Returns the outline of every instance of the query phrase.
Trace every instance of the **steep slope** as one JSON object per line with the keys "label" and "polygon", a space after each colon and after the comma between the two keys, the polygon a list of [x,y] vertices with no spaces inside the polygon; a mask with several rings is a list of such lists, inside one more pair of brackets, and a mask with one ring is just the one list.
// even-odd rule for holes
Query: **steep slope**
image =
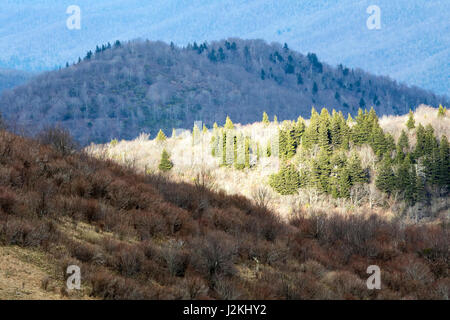
{"label": "steep slope", "polygon": [[[153,40],[173,41],[177,44],[186,46],[187,42],[221,39],[231,36],[245,38],[260,38],[268,41],[287,42],[296,50],[316,52],[320,58],[333,64],[344,63],[353,68],[358,67],[376,74],[389,76],[412,85],[417,85],[449,96],[448,62],[450,58],[449,43],[450,26],[448,16],[450,1],[397,0],[359,1],[346,0],[330,1],[252,0],[248,1],[228,0],[219,1],[209,0],[182,1],[176,0],[157,0],[147,3],[137,0],[126,1],[118,0],[99,1],[79,0],[75,3],[81,7],[82,21],[81,30],[70,31],[65,27],[66,9],[71,3],[46,0],[5,0],[1,2],[4,15],[0,15],[0,66],[24,69],[43,69],[66,64],[102,41],[127,40],[141,37]],[[381,30],[368,30],[366,26],[368,15],[365,10],[374,3],[381,8]]]}
{"label": "steep slope", "polygon": [[92,142],[106,142],[113,138],[133,138],[143,131],[156,135],[158,129],[192,128],[194,121],[200,120],[210,126],[216,121],[221,123],[228,114],[236,122],[245,123],[257,121],[264,110],[269,112],[270,116],[277,115],[281,120],[309,114],[312,106],[324,106],[355,114],[358,108],[374,106],[379,114],[395,114],[404,113],[422,103],[436,106],[440,103],[446,104],[445,99],[423,90],[399,84],[385,77],[377,77],[358,70],[351,70],[342,66],[335,68],[320,62],[315,54],[302,55],[278,44],[269,45],[261,40],[248,40],[230,39],[209,44],[193,44],[183,49],[159,42],[136,41],[121,45],[98,47],[95,54],[89,53],[82,62],[59,71],[51,72],[40,76],[26,85],[4,94],[0,99],[0,112],[15,126],[22,126],[35,132],[46,125],[59,123],[68,128],[83,145]]}
{"label": "steep slope", "polygon": [[[340,299],[445,299],[449,289],[448,260],[448,229],[443,225],[420,225],[402,226],[375,216],[357,215],[350,216],[318,214],[308,217],[305,212],[299,212],[288,224],[279,220],[273,213],[239,196],[227,196],[221,192],[213,192],[200,183],[195,185],[174,183],[161,176],[136,174],[111,162],[99,161],[82,154],[63,155],[49,147],[0,131],[0,238],[1,254],[19,247],[34,250],[57,270],[42,286],[60,284],[61,293],[66,295],[63,276],[68,265],[77,265],[81,268],[82,290],[71,292],[70,296],[85,295],[107,299]],[[368,290],[365,283],[367,266],[376,264],[381,268],[383,277],[382,290]],[[42,272],[31,268],[36,274],[23,277],[23,287],[34,293]],[[17,279],[19,265],[9,271]],[[7,292],[18,285],[12,283]]]}

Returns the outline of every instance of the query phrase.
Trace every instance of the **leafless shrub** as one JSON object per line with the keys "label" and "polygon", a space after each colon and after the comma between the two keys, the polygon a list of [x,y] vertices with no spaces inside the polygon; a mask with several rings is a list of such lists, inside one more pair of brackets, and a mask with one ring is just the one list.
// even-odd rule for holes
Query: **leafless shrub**
{"label": "leafless shrub", "polygon": [[149,289],[145,289],[141,288],[138,284],[131,280],[125,279],[120,277],[114,276],[104,271],[99,271],[92,276],[90,281],[92,287],[91,296],[102,298],[108,300],[134,300],[155,299],[154,295],[151,294]]}
{"label": "leafless shrub", "polygon": [[215,190],[217,186],[215,178],[211,170],[208,169],[203,166],[201,166],[197,171],[194,179],[195,185],[198,190]]}
{"label": "leafless shrub", "polygon": [[203,273],[206,277],[210,278],[217,275],[231,275],[235,273],[234,262],[234,258],[237,252],[237,249],[233,241],[222,232],[215,232],[207,235],[204,240],[196,239],[193,245],[197,249],[194,255],[193,263],[199,271]]}
{"label": "leafless shrub", "polygon": [[334,271],[329,273],[322,279],[323,283],[329,287],[333,291],[335,299],[362,299],[367,298],[368,294],[367,286],[364,281],[357,277],[356,275],[346,271]]}
{"label": "leafless shrub", "polygon": [[207,286],[201,278],[197,277],[192,277],[194,278],[185,278],[181,284],[181,290],[183,294],[183,299],[192,300],[201,298],[207,295],[208,291],[208,287]]}
{"label": "leafless shrub", "polygon": [[38,141],[43,144],[51,146],[62,155],[65,156],[73,153],[79,147],[75,141],[72,137],[68,130],[60,127],[48,127],[41,131],[37,136]]}
{"label": "leafless shrub", "polygon": [[93,258],[95,254],[95,248],[91,245],[83,243],[76,243],[76,242],[72,244],[71,248],[71,252],[72,256],[80,261],[85,262],[90,262]]}
{"label": "leafless shrub", "polygon": [[254,187],[252,191],[251,196],[257,206],[259,206],[263,208],[268,208],[273,196],[271,190],[267,187],[263,185],[255,187]]}
{"label": "leafless shrub", "polygon": [[185,242],[181,241],[176,241],[172,240],[164,246],[166,247],[163,250],[163,256],[170,274],[173,276],[183,277],[188,264],[188,254],[183,247]]}
{"label": "leafless shrub", "polygon": [[235,283],[230,279],[223,277],[219,277],[214,279],[213,284],[214,282],[214,289],[217,294],[218,294],[220,299],[225,300],[236,300],[240,298],[242,294],[238,288],[237,284]]}
{"label": "leafless shrub", "polygon": [[143,253],[136,247],[131,246],[129,247],[122,247],[115,255],[114,265],[118,272],[125,276],[132,276],[138,273],[141,269],[144,258]]}
{"label": "leafless shrub", "polygon": [[13,212],[12,210],[14,205],[16,201],[16,197],[14,193],[7,189],[3,187],[0,187],[0,209],[4,212],[8,214],[12,214]]}
{"label": "leafless shrub", "polygon": [[49,285],[51,280],[49,276],[45,276],[41,281],[41,288],[46,291],[49,289]]}

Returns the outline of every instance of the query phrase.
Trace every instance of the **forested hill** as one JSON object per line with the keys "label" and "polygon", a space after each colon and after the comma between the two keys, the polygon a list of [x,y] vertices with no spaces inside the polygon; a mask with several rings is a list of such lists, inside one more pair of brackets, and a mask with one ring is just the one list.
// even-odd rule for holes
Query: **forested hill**
{"label": "forested hill", "polygon": [[245,123],[257,121],[264,110],[272,117],[276,114],[279,120],[296,118],[300,115],[308,115],[312,106],[332,108],[354,114],[358,109],[373,106],[378,114],[402,114],[422,103],[436,106],[440,103],[448,105],[447,99],[417,88],[411,88],[384,77],[374,76],[359,70],[349,69],[343,66],[333,67],[319,61],[315,54],[304,55],[289,49],[287,45],[268,44],[261,40],[229,39],[225,41],[192,45],[182,48],[160,42],[136,41],[103,45],[88,54],[77,63],[61,70],[43,74],[26,84],[11,91],[4,92],[0,99],[0,111],[6,119],[16,127],[24,127],[33,133],[45,126],[59,123],[70,130],[77,140],[83,144],[108,141],[113,138],[130,139],[145,131],[154,136],[161,127],[168,132],[173,128],[191,128],[197,119],[209,125],[216,121],[220,124],[228,114],[235,122]]}
{"label": "forested hill", "polygon": [[7,69],[1,69],[0,67],[0,94],[3,90],[8,89],[10,89],[25,82],[30,78],[31,78],[32,74],[26,72]]}

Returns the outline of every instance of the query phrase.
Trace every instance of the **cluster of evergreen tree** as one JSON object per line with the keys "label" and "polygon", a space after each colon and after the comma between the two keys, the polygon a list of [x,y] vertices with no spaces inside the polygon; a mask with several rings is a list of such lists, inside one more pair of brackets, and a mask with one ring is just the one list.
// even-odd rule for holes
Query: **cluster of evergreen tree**
{"label": "cluster of evergreen tree", "polygon": [[[444,136],[438,140],[431,125],[425,127],[421,124],[416,125],[412,111],[405,125],[408,131],[403,130],[397,142],[389,133],[384,132],[379,123],[378,117],[373,107],[369,111],[360,109],[354,120],[349,114],[346,120],[342,113],[333,110],[331,114],[324,107],[319,114],[313,107],[309,124],[301,117],[294,121],[284,121],[279,127],[276,139],[281,166],[279,172],[270,176],[269,183],[272,188],[282,195],[295,194],[299,188],[311,187],[337,198],[349,198],[353,186],[368,183],[373,180],[377,188],[388,194],[396,193],[410,205],[430,199],[429,193],[448,194],[450,182],[450,160],[448,139]],[[272,156],[273,141],[269,141],[264,151],[259,145],[235,130],[232,120],[227,117],[224,127],[220,128],[214,123],[212,143],[212,154],[221,158],[221,164],[230,167],[234,164],[235,169],[250,168],[250,151],[255,148],[257,156]],[[376,156],[376,171],[363,167],[356,148],[363,145],[369,145]],[[416,134],[416,147],[411,148],[408,134]],[[261,121],[266,127],[271,123],[265,111]],[[442,107],[438,111],[439,117],[447,111]],[[278,125],[275,115],[273,124]],[[300,161],[301,169],[296,168]]]}
{"label": "cluster of evergreen tree", "polygon": [[233,123],[229,117],[227,116],[225,124],[223,128],[218,127],[217,123],[214,123],[213,132],[214,133],[211,142],[212,146],[211,151],[213,156],[220,157],[222,166],[230,167],[234,165],[235,169],[241,170],[245,168],[250,168],[250,155],[251,139],[236,131]]}
{"label": "cluster of evergreen tree", "polygon": [[[449,143],[446,136],[442,136],[440,140],[435,136],[433,127],[430,124],[425,127],[420,123],[415,130],[416,138],[416,144],[414,148],[410,148],[408,136],[403,130],[397,143],[394,157],[386,156],[380,161],[376,181],[377,188],[389,194],[399,192],[411,206],[418,202],[425,203],[429,197],[430,193],[437,195],[444,195],[448,194],[450,183],[450,160]],[[407,123],[412,123],[409,119]]]}
{"label": "cluster of evergreen tree", "polygon": [[[367,144],[373,149],[378,164],[376,172],[372,172],[377,188],[388,194],[396,192],[410,205],[430,199],[428,193],[434,192],[440,195],[448,193],[450,180],[449,144],[446,136],[438,140],[431,125],[424,127],[420,124],[416,127],[412,111],[406,124],[409,132],[413,130],[417,138],[415,149],[411,150],[407,133],[403,130],[397,144],[390,133],[385,133],[379,124],[379,120],[373,108],[369,111],[360,109],[354,121],[349,114],[347,121],[342,114],[333,110],[332,115],[324,108],[320,114],[313,108],[311,114],[310,122],[307,127],[302,118],[284,125],[279,129],[279,154],[282,165],[280,171],[270,177],[269,183],[280,194],[294,194],[301,187],[313,187],[336,198],[349,198],[352,185],[368,183],[371,177],[368,169],[362,167],[361,161],[357,153],[349,150],[354,147]],[[302,162],[302,168],[299,172],[291,160],[300,150],[308,155],[315,154],[315,156]],[[444,108],[440,108],[438,115],[445,114]]]}
{"label": "cluster of evergreen tree", "polygon": [[[328,193],[336,197],[349,197],[351,187],[355,184],[368,182],[368,173],[361,167],[361,161],[356,153],[351,153],[350,157],[347,156],[351,139],[351,128],[341,112],[333,111],[331,116],[325,107],[320,114],[313,108],[311,113],[310,124],[306,126],[304,119],[300,117],[295,121],[286,125],[279,130],[279,152],[281,161],[287,163],[297,154],[300,146],[306,153],[318,147],[317,155],[305,162],[306,166],[299,172],[292,168],[292,164],[283,164],[279,172],[271,176],[269,183],[279,194],[292,194],[297,192],[298,188],[305,187],[313,187],[324,193]],[[288,189],[284,184],[284,180],[289,182]],[[296,183],[292,182],[298,179]]]}

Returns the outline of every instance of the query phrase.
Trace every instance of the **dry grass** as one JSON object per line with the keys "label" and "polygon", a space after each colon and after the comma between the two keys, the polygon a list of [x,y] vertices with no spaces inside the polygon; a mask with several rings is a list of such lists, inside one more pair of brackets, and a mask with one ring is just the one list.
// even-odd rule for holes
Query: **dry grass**
{"label": "dry grass", "polygon": [[41,251],[13,246],[7,247],[0,247],[0,300],[39,300],[84,299],[90,298],[88,296],[77,294],[78,295],[65,296],[61,294],[60,290],[63,286],[63,281],[58,277],[55,261],[52,257],[45,254]]}
{"label": "dry grass", "polygon": [[[416,127],[420,122],[424,127],[429,124],[433,127],[436,136],[440,139],[444,135],[448,138],[450,138],[450,111],[448,111],[444,117],[438,117],[438,113],[437,109],[425,105],[421,105],[414,111],[414,116]],[[404,115],[402,116],[384,116],[380,118],[380,126],[386,131],[392,134],[397,142],[402,130],[408,133],[411,145],[415,145],[415,137],[414,130],[408,131],[406,124],[409,115]]]}

